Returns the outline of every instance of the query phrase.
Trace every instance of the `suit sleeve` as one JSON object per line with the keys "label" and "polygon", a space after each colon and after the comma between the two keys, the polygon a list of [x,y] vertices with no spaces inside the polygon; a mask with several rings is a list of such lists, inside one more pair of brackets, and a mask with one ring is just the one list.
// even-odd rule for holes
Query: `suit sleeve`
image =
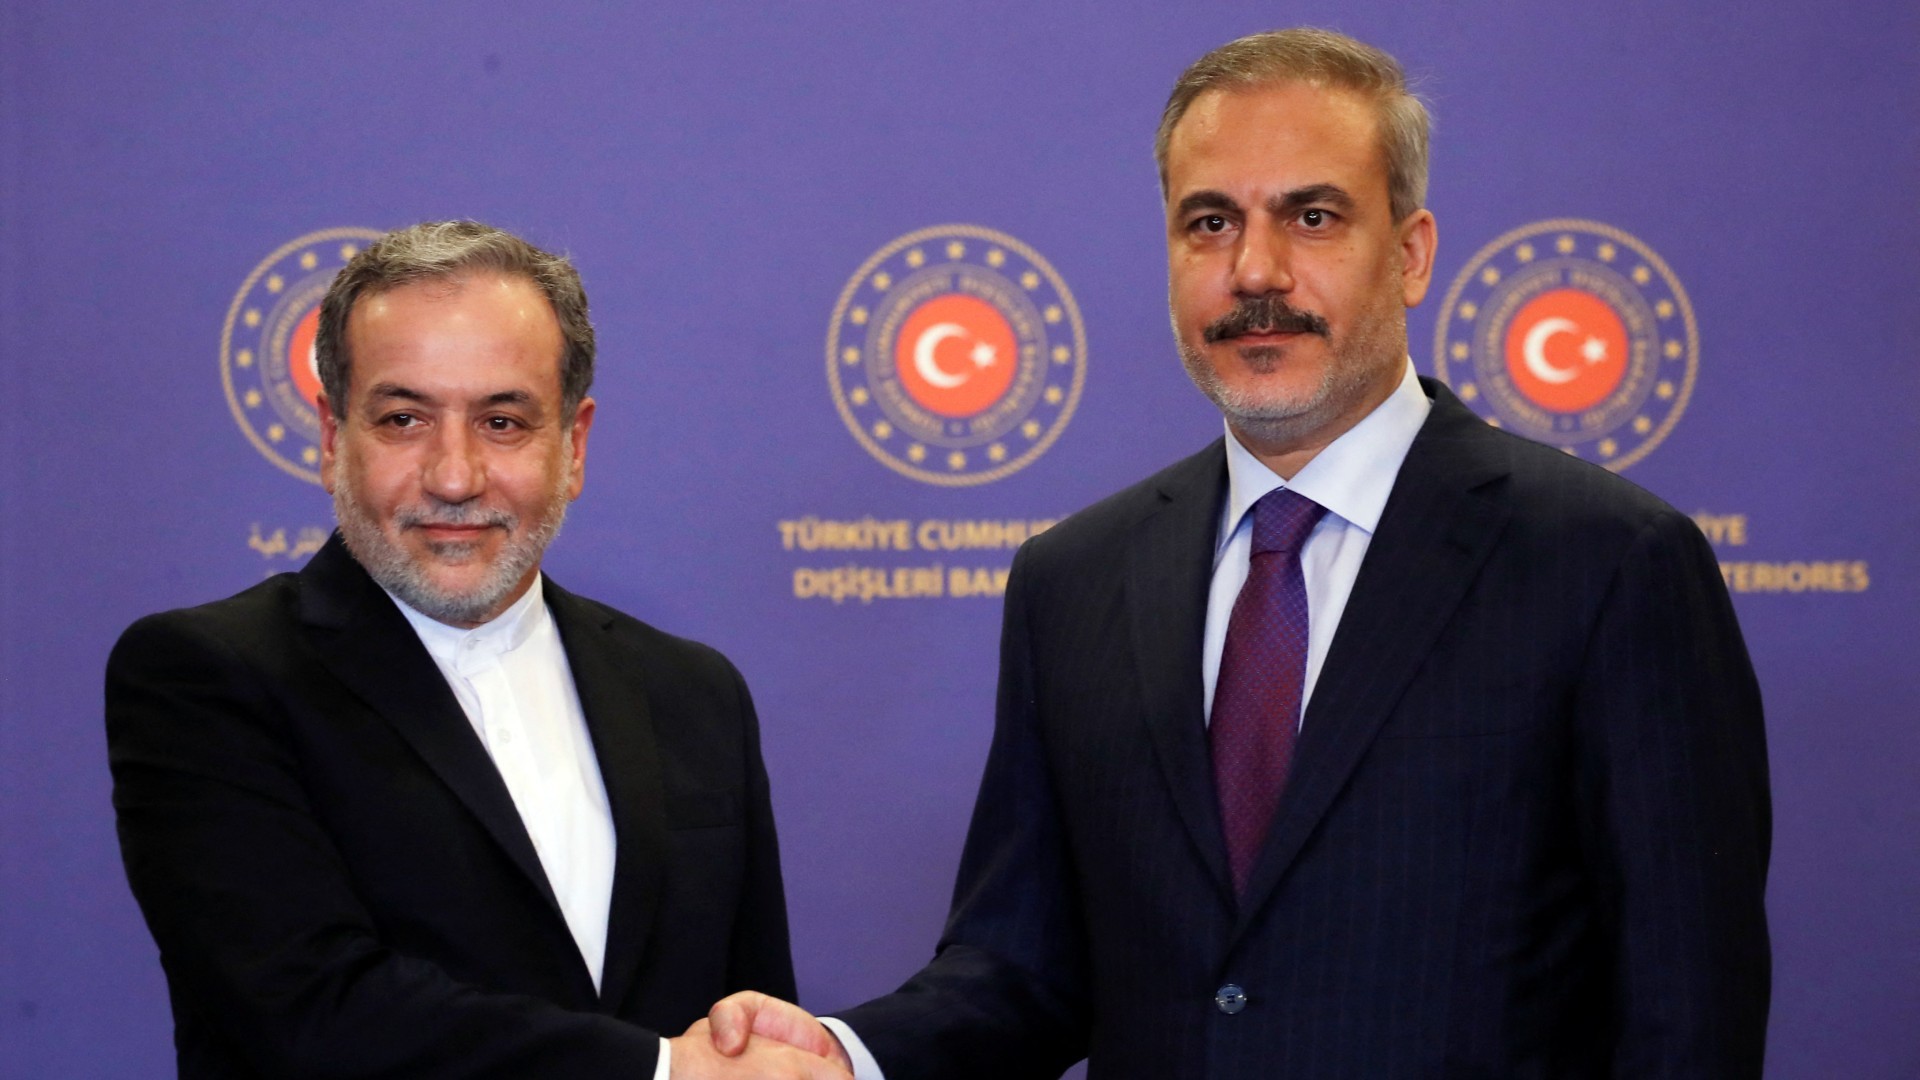
{"label": "suit sleeve", "polygon": [[1615,1076],[1639,1078],[1760,1077],[1769,999],[1770,951],[1763,903],[1771,824],[1763,717],[1757,684],[1716,560],[1704,539],[1686,518],[1669,511],[1642,529],[1609,588],[1574,698],[1584,829],[1608,932],[1614,939]]}
{"label": "suit sleeve", "polygon": [[569,1011],[537,998],[485,992],[435,966],[389,949],[352,888],[344,862],[313,814],[280,706],[255,672],[217,637],[179,613],[142,620],[124,634],[108,662],[106,719],[118,833],[129,881],[161,952],[178,1014],[185,1010],[257,1073],[277,1077],[515,1078],[553,1076],[642,1080],[652,1074],[661,1043],[655,1032],[602,1015]]}
{"label": "suit sleeve", "polygon": [[1051,779],[1036,698],[1034,660],[1027,607],[1030,548],[1023,548],[1014,561],[1005,599],[995,731],[959,868],[949,920],[933,961],[893,994],[839,1014],[867,1046],[890,1080],[964,1080],[968,1078],[1052,1078],[1085,1055],[1089,1023],[1086,946],[1064,830]]}
{"label": "suit sleeve", "polygon": [[762,754],[758,719],[749,691],[738,672],[727,665],[740,706],[746,734],[747,849],[746,858],[747,876],[733,936],[728,975],[729,990],[754,989],[792,1002],[798,995],[791,957],[787,912],[769,784]]}

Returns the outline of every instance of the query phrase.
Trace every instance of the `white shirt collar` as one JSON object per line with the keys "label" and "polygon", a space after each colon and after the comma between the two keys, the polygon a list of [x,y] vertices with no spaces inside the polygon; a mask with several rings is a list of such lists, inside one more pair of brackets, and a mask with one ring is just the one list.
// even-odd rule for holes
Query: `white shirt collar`
{"label": "white shirt collar", "polygon": [[458,667],[461,661],[494,658],[519,648],[552,619],[544,599],[544,575],[537,575],[534,583],[508,609],[492,620],[469,630],[445,624],[412,608],[392,593],[388,592],[431,655],[442,663]]}
{"label": "white shirt collar", "polygon": [[1315,456],[1290,482],[1279,477],[1240,442],[1229,427],[1225,442],[1230,494],[1215,551],[1218,557],[1251,507],[1271,491],[1286,486],[1326,508],[1329,513],[1370,534],[1375,530],[1400,466],[1431,407],[1409,360],[1400,383],[1384,402]]}

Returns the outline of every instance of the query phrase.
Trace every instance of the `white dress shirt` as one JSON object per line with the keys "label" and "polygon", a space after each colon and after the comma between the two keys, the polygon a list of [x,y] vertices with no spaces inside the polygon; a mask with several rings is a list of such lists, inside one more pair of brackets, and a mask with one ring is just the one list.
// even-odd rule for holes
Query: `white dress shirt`
{"label": "white dress shirt", "polygon": [[[597,758],[562,641],[544,598],[544,577],[540,575],[526,593],[498,617],[470,631],[439,622],[393,598],[438,666],[504,782],[538,856],[572,936],[598,990],[602,979],[617,839]],[[663,1038],[654,1080],[666,1080],[670,1069],[670,1047]]]}
{"label": "white dress shirt", "polygon": [[[1308,649],[1302,699],[1303,715],[1381,514],[1408,451],[1431,407],[1409,360],[1399,384],[1386,400],[1307,463],[1291,480],[1282,479],[1243,446],[1229,427],[1225,441],[1229,489],[1219,526],[1203,641],[1204,714],[1210,719],[1227,627],[1234,602],[1249,575],[1253,524],[1249,511],[1259,499],[1277,488],[1289,488],[1327,509],[1302,546],[1300,555],[1309,608]],[[822,1017],[852,1058],[856,1080],[885,1080],[876,1060],[851,1028],[838,1018]]]}
{"label": "white dress shirt", "polygon": [[1288,488],[1327,509],[1299,551],[1309,610],[1308,650],[1301,702],[1303,716],[1379,519],[1404,459],[1431,407],[1409,362],[1399,384],[1386,400],[1307,463],[1291,480],[1283,480],[1242,445],[1229,428],[1225,441],[1229,489],[1219,529],[1203,641],[1204,709],[1210,723],[1222,652],[1233,606],[1250,572],[1254,504],[1274,489]]}

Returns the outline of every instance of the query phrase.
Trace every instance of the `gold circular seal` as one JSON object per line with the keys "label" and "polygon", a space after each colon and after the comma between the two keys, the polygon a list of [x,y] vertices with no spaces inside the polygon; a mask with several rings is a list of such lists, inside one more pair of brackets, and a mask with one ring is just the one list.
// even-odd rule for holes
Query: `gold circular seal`
{"label": "gold circular seal", "polygon": [[1009,235],[977,226],[945,225],[918,230],[890,242],[862,264],[843,289],[832,314],[825,352],[828,381],[837,409],[855,439],[882,464],[909,478],[942,486],[970,486],[996,481],[1032,463],[1057,440],[1081,398],[1086,368],[1085,328],[1076,303],[1054,268],[1034,250]]}
{"label": "gold circular seal", "polygon": [[1435,330],[1434,355],[1436,375],[1489,422],[1619,471],[1644,458],[1674,428],[1690,399],[1698,373],[1699,335],[1694,312],[1681,284],[1666,263],[1641,240],[1603,223],[1576,219],[1552,219],[1511,230],[1480,250],[1457,275],[1445,298]]}
{"label": "gold circular seal", "polygon": [[316,401],[320,390],[313,352],[320,303],[338,270],[365,246],[385,234],[369,228],[345,227],[315,231],[280,247],[255,267],[237,292],[227,314],[219,342],[222,384],[232,413],[243,434],[268,461],[297,478],[319,485],[320,429]]}

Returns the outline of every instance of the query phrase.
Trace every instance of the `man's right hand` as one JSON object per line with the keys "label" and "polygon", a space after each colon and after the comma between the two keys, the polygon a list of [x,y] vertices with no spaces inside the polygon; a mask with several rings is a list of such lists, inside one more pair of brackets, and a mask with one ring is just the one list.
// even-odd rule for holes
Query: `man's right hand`
{"label": "man's right hand", "polygon": [[812,1015],[794,1004],[758,992],[744,991],[730,996],[715,1004],[708,1014],[713,1048],[723,1055],[732,1057],[765,1040],[772,1040],[831,1061],[850,1076],[853,1065],[838,1039]]}
{"label": "man's right hand", "polygon": [[773,1038],[757,1037],[749,1039],[744,1029],[737,1040],[728,1041],[735,1048],[725,1054],[717,1049],[718,1035],[708,1032],[709,1020],[703,1019],[692,1025],[682,1036],[672,1039],[670,1080],[852,1080],[850,1068],[836,1041],[832,1043],[839,1062]]}

